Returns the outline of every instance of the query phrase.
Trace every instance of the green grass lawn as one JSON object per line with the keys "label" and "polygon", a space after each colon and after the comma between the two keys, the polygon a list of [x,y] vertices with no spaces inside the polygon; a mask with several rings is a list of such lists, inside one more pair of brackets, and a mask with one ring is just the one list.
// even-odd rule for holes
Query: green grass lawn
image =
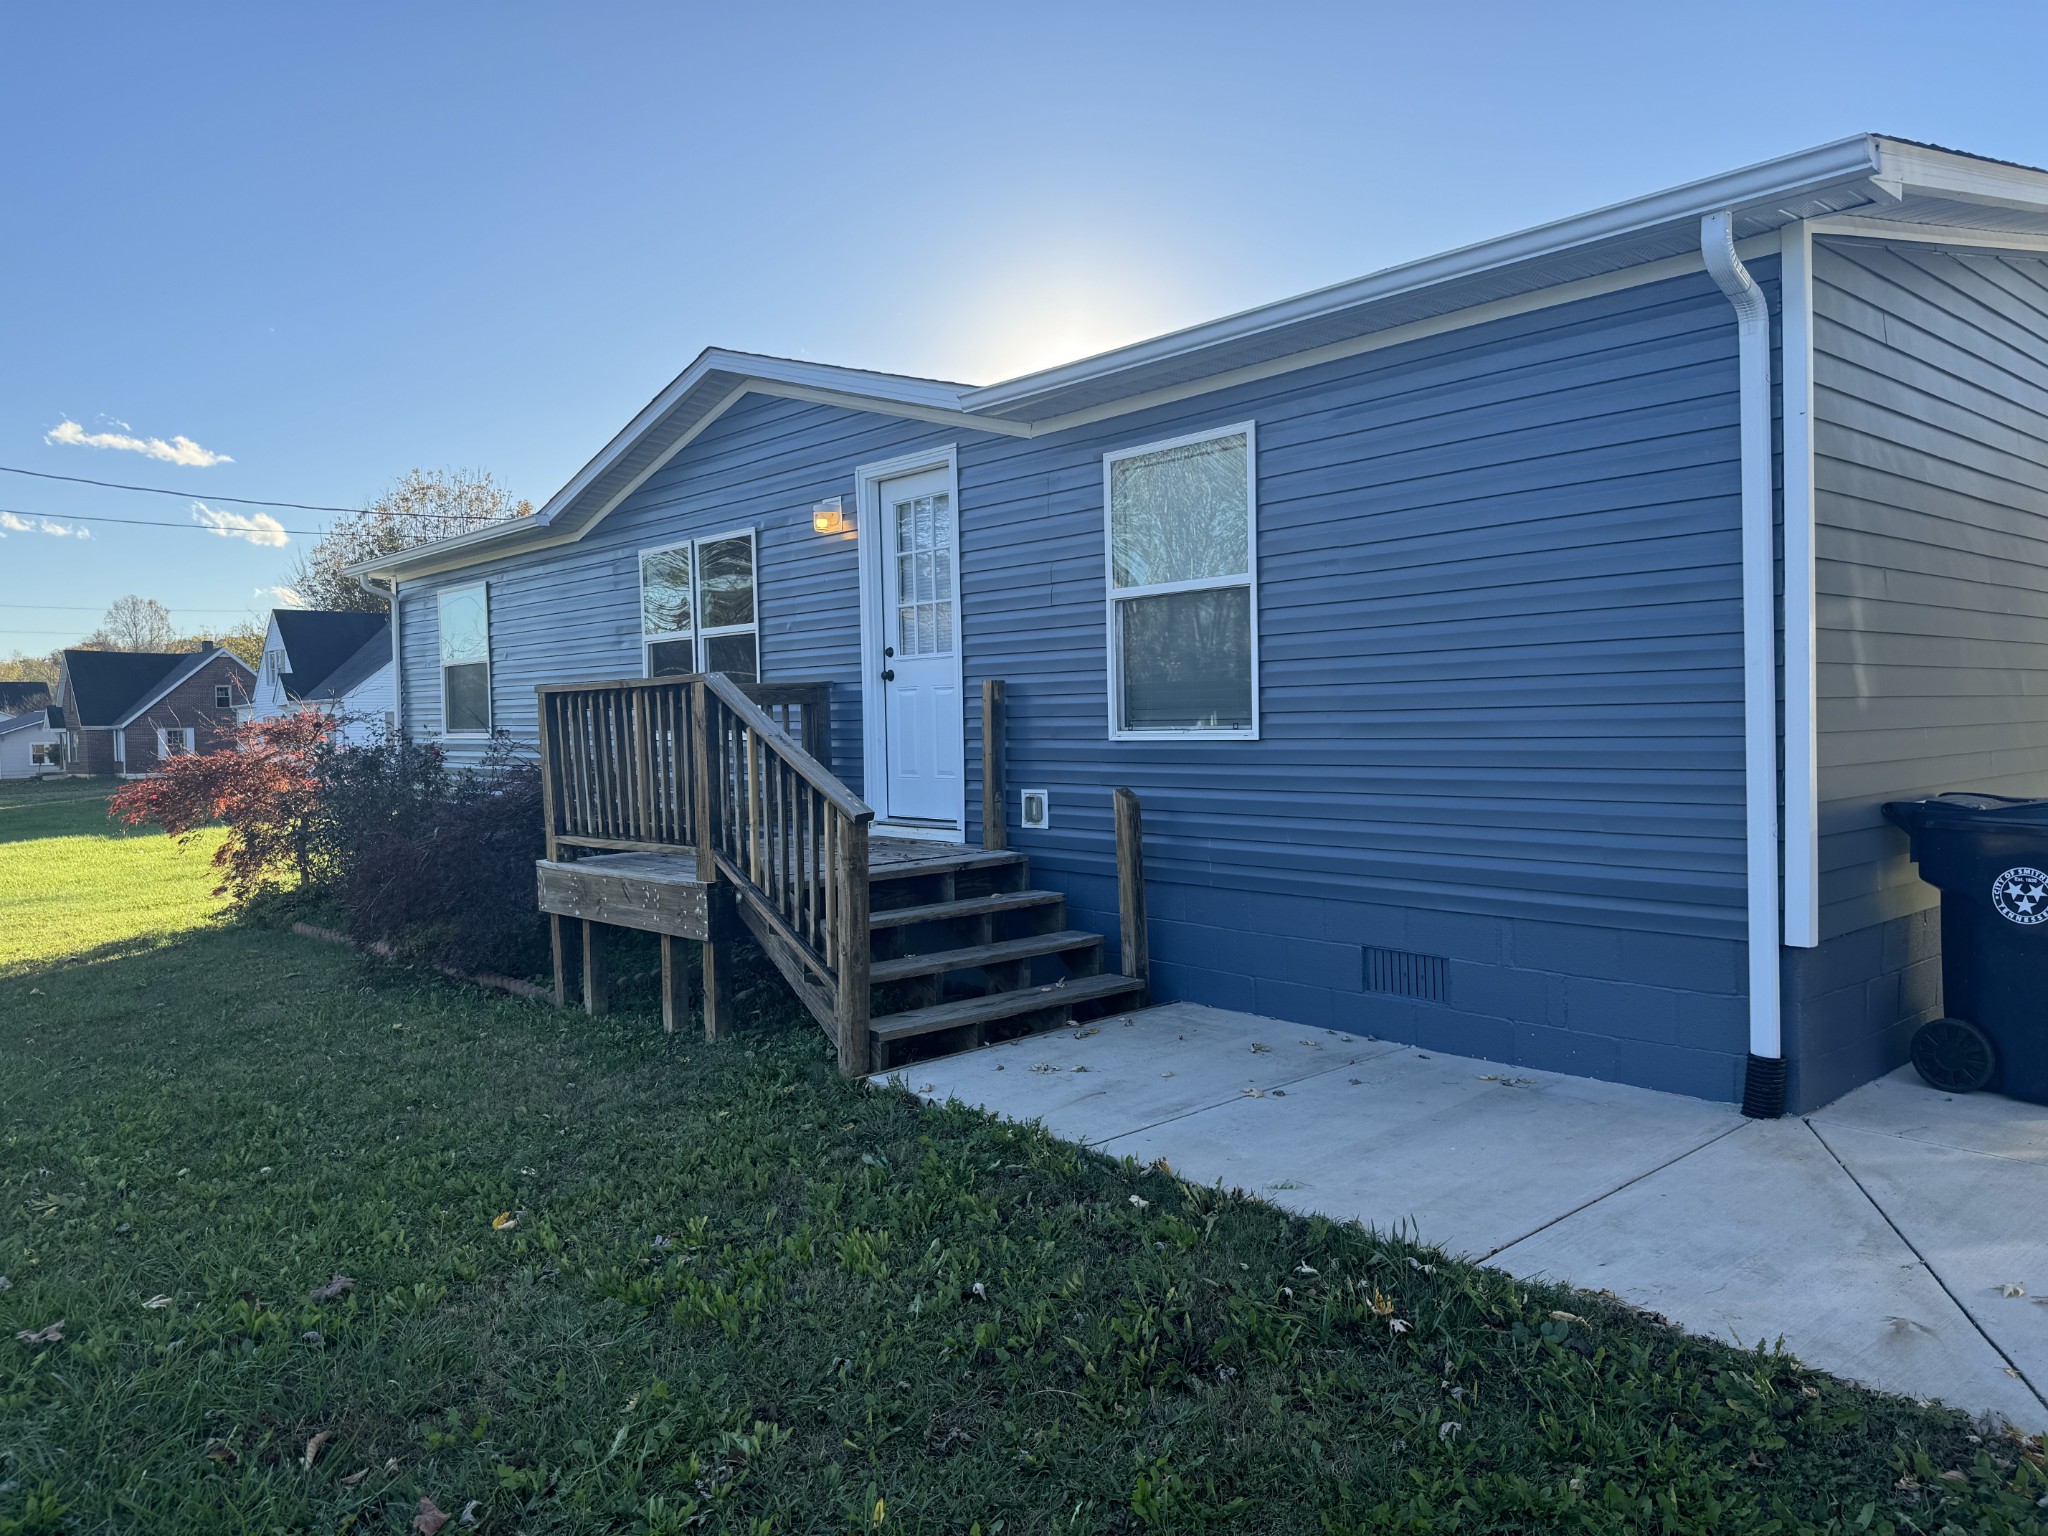
{"label": "green grass lawn", "polygon": [[101,949],[110,952],[154,944],[206,922],[222,904],[208,894],[216,883],[209,862],[219,834],[201,833],[181,853],[170,853],[162,834],[112,823],[103,812],[109,787],[105,781],[59,780],[0,782],[0,976],[49,963],[52,958]]}
{"label": "green grass lawn", "polygon": [[601,1021],[437,984],[276,930],[208,923],[210,869],[164,839],[109,838],[96,804],[50,794],[0,808],[0,877],[13,970],[0,983],[0,1532],[407,1531],[424,1499],[486,1532],[1389,1532],[2048,1531],[2038,1446],[1972,1439],[1962,1418],[1848,1388],[1791,1361],[1691,1339],[1595,1298],[1533,1287],[1399,1243],[1104,1160],[1035,1132],[850,1087],[765,978],[742,993],[759,1022],[727,1044],[664,1036],[647,1011]]}

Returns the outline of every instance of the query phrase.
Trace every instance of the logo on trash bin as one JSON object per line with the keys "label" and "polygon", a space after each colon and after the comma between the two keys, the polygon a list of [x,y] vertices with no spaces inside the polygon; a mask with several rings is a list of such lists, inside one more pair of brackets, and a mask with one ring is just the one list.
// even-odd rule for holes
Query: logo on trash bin
{"label": "logo on trash bin", "polygon": [[1994,907],[2000,915],[2017,924],[2031,926],[2048,920],[2048,873],[2029,867],[2015,867],[2005,871],[1994,881],[1991,894]]}

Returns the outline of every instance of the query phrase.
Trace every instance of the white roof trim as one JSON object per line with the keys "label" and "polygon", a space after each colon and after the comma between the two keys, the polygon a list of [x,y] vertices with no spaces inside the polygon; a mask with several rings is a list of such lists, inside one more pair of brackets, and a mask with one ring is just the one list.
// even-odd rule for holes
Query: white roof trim
{"label": "white roof trim", "polygon": [[127,715],[105,728],[119,730],[128,728],[148,709],[181,683],[203,669],[216,656],[224,657],[247,674],[252,681],[257,677],[255,671],[224,647],[215,644],[210,650],[193,653],[193,659],[172,669],[154,691],[135,705]]}

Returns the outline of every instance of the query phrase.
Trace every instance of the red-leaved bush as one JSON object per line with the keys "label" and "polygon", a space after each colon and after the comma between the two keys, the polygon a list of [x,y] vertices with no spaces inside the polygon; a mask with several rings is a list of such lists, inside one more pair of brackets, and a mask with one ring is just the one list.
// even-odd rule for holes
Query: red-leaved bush
{"label": "red-leaved bush", "polygon": [[303,885],[313,881],[322,812],[317,764],[334,729],[333,721],[318,712],[299,712],[233,727],[222,750],[167,758],[157,775],[125,785],[110,801],[110,813],[127,824],[154,824],[182,839],[209,825],[224,824],[227,835],[212,857],[223,878],[214,893],[242,903],[263,891],[280,888],[287,878]]}

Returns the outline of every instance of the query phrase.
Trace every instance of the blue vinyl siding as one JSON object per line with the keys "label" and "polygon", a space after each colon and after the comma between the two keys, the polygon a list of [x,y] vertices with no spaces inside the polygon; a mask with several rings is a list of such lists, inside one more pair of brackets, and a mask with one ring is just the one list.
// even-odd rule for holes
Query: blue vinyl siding
{"label": "blue vinyl siding", "polygon": [[[442,587],[486,580],[490,593],[494,725],[523,743],[535,740],[534,686],[542,682],[642,675],[637,559],[640,549],[751,526],[757,535],[756,588],[763,678],[834,682],[834,766],[858,790],[861,752],[857,576],[852,538],[816,535],[810,521],[813,503],[839,495],[852,505],[854,467],[953,439],[931,426],[752,394],[739,401],[580,541],[404,584],[405,720],[409,733],[431,737],[439,732],[438,636],[433,594]],[[451,756],[473,762],[482,749],[474,742],[450,741]]]}
{"label": "blue vinyl siding", "polygon": [[[1145,801],[1151,877],[1310,899],[1359,899],[1731,937],[1742,932],[1740,566],[1733,324],[1726,303],[1704,278],[1657,284],[1304,371],[1043,439],[964,444],[960,453],[968,683],[1001,676],[1010,686],[1010,783],[1052,790],[1054,830],[1017,837],[1047,869],[1108,878],[1108,788],[1128,783]],[[1258,425],[1262,740],[1108,742],[1100,460],[1103,451],[1250,418]]]}
{"label": "blue vinyl siding", "polygon": [[2048,794],[2048,259],[1820,241],[1815,252],[1819,726],[1824,934],[1833,937],[1933,907],[1939,898],[1913,871],[1903,836],[1881,821],[1882,801],[1963,788],[2018,795]]}
{"label": "blue vinyl siding", "polygon": [[[1051,830],[1010,834],[1042,882],[1067,892],[1078,924],[1116,932],[1110,789],[1129,784],[1144,802],[1156,994],[1724,1098],[1736,1092],[1744,1043],[1739,479],[1735,325],[1725,298],[1701,275],[1583,300],[1024,440],[761,396],[744,398],[578,543],[404,586],[407,726],[431,735],[438,705],[432,590],[489,578],[498,725],[531,736],[533,683],[638,672],[636,550],[749,523],[757,529],[764,675],[835,681],[835,767],[860,786],[857,578],[852,541],[810,531],[812,502],[853,493],[855,467],[944,443],[958,445],[969,827],[979,826],[979,683],[1001,677],[1009,687],[1008,783],[1051,790]],[[1257,431],[1262,738],[1249,743],[1108,740],[1102,453],[1248,419]],[[1366,945],[1441,959],[1445,1000],[1394,998],[1366,990]]]}

